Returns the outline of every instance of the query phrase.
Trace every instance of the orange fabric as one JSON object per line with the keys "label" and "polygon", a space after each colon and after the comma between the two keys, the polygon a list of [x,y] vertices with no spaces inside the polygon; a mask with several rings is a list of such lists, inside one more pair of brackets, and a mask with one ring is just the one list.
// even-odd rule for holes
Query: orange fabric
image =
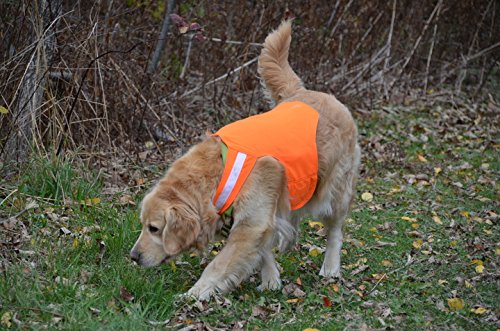
{"label": "orange fabric", "polygon": [[[244,183],[246,179],[250,173],[257,159],[256,157],[250,156],[248,154],[240,174],[233,189],[226,202],[220,210],[218,214],[221,214],[229,208],[239,192]],[[222,192],[224,185],[228,180],[231,170],[236,158],[238,151],[228,148],[226,159],[226,163],[220,183],[218,187],[213,201],[215,203]]]}
{"label": "orange fabric", "polygon": [[[284,102],[268,112],[250,117],[230,124],[221,129],[213,135],[219,136],[228,148],[228,159],[226,163],[223,178],[231,169],[234,158],[238,151],[248,155],[251,163],[245,166],[238,179],[238,187],[231,193],[231,197],[219,213],[223,213],[233,202],[255,163],[256,158],[266,156],[272,156],[281,162],[285,168],[288,184],[288,188],[292,210],[298,209],[306,204],[313,194],[317,184],[318,161],[316,143],[316,132],[319,115],[316,110],[302,102]],[[220,191],[226,180],[222,180],[216,192]],[[214,201],[216,201],[218,195],[216,194]],[[230,154],[232,155],[230,163]]]}

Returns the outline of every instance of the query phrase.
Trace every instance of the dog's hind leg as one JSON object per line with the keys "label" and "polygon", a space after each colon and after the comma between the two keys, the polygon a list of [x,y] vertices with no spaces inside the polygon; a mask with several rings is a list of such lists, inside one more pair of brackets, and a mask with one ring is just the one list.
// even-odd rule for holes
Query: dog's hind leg
{"label": "dog's hind leg", "polygon": [[323,221],[327,228],[327,243],[324,262],[320,271],[320,275],[326,277],[340,277],[340,269],[341,251],[343,240],[343,236],[342,229],[345,219],[348,214],[355,190],[354,189],[356,183],[359,163],[360,159],[360,148],[356,146],[352,162],[345,163],[352,167],[345,172],[342,166],[337,171],[337,175],[333,184],[332,188],[335,188],[333,192],[332,211],[332,215],[324,217]]}
{"label": "dog's hind leg", "polygon": [[324,220],[328,231],[326,251],[324,261],[320,273],[321,276],[333,278],[334,277],[340,277],[340,269],[341,249],[343,241],[342,226],[347,213],[341,213],[334,213],[337,214]]}

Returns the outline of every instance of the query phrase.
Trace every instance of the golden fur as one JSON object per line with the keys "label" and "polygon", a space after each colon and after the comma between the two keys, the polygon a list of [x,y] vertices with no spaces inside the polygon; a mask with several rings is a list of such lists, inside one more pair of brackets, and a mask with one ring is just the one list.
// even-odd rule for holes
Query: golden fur
{"label": "golden fur", "polygon": [[[270,96],[275,102],[290,101],[303,101],[319,112],[316,142],[318,150],[318,183],[312,199],[301,209],[290,212],[284,167],[273,157],[264,157],[259,159],[234,203],[234,223],[225,246],[206,268],[200,278],[187,293],[202,299],[209,299],[213,293],[229,291],[256,270],[260,268],[262,284],[259,289],[278,289],[281,285],[280,277],[272,249],[276,245],[283,251],[295,243],[298,222],[303,215],[310,215],[326,224],[328,235],[325,259],[319,274],[326,277],[340,277],[340,259],[342,240],[342,226],[353,198],[360,159],[360,151],[357,141],[357,129],[350,113],[334,96],[305,89],[301,81],[288,64],[288,54],[291,38],[291,21],[284,21],[280,27],[266,38],[259,60],[259,73]],[[174,163],[167,173],[143,200],[141,213],[142,233],[131,251],[131,256],[139,265],[154,266],[187,250],[193,249],[202,250],[212,240],[222,225],[212,201],[223,170],[219,137],[207,137],[204,141],[192,147],[188,153]]]}

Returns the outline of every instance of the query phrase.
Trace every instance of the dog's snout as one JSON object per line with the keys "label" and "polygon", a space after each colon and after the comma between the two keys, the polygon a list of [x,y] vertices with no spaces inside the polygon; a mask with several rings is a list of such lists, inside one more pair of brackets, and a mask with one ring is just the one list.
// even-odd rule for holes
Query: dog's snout
{"label": "dog's snout", "polygon": [[135,250],[132,250],[130,253],[130,257],[134,262],[139,263],[140,258],[141,254],[141,253]]}

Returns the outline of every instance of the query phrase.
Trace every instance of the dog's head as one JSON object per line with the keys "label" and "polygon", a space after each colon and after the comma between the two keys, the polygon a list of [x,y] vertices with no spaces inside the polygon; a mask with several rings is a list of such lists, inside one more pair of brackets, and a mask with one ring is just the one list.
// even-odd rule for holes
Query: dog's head
{"label": "dog's head", "polygon": [[200,232],[200,222],[199,215],[185,203],[175,197],[171,198],[160,193],[155,189],[147,195],[142,202],[141,215],[142,230],[138,239],[130,253],[132,259],[142,266],[149,267],[155,266],[195,246]]}

